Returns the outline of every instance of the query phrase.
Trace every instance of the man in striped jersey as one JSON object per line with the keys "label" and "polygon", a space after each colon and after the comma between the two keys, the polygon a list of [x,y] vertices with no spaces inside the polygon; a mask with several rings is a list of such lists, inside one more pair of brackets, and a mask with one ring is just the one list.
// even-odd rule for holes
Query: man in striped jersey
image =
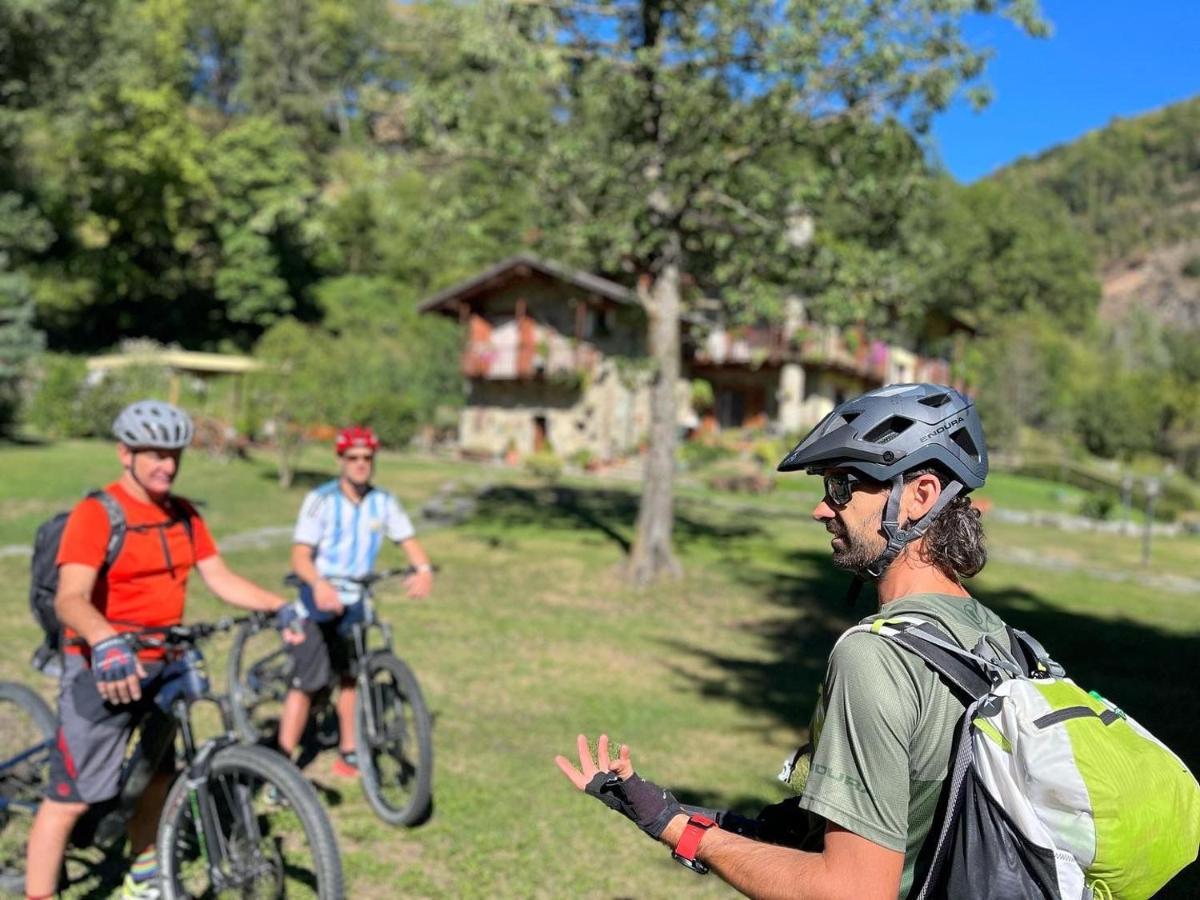
{"label": "man in striped jersey", "polygon": [[341,476],[311,491],[303,502],[294,533],[291,566],[302,582],[301,599],[311,615],[305,621],[306,641],[288,648],[295,662],[291,687],[284,701],[278,736],[279,750],[291,757],[307,724],[313,694],[331,684],[335,673],[341,682],[336,704],[339,723],[339,758],[334,765],[334,773],[352,778],[358,774],[354,737],[355,683],[350,675],[344,635],[362,612],[360,591],[335,587],[329,578],[362,576],[371,572],[385,537],[399,545],[416,571],[404,582],[409,597],[417,599],[427,596],[432,588],[432,567],[403,508],[392,494],[371,484],[378,438],[369,427],[353,426],[339,432],[336,443]]}

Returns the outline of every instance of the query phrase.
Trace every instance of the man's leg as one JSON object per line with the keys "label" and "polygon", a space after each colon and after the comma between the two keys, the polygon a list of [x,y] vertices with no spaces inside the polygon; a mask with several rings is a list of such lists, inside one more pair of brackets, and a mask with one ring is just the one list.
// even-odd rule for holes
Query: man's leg
{"label": "man's leg", "polygon": [[344,756],[355,752],[355,728],[356,684],[353,678],[342,676],[340,683],[340,689],[336,704],[339,726],[339,752]]}
{"label": "man's leg", "polygon": [[75,824],[88,807],[86,803],[60,802],[44,798],[37,812],[29,836],[27,851],[25,892],[28,898],[51,898],[57,893],[60,873],[69,837]]}
{"label": "man's leg", "polygon": [[312,619],[305,619],[303,625],[305,640],[299,644],[288,645],[287,651],[291,657],[293,664],[291,681],[283,702],[277,739],[278,747],[285,756],[292,757],[305,730],[311,710],[313,694],[330,683],[332,676],[331,662],[324,632]]}
{"label": "man's leg", "polygon": [[311,706],[311,695],[301,690],[293,688],[287,692],[283,704],[279,725],[277,741],[280,751],[289,758],[293,757],[297,746],[306,726]]}
{"label": "man's leg", "polygon": [[129,825],[129,833],[132,861],[122,896],[158,896],[152,893],[146,893],[147,887],[154,884],[158,877],[158,863],[156,851],[156,838],[165,800],[175,773],[159,772],[154,775],[138,800]]}

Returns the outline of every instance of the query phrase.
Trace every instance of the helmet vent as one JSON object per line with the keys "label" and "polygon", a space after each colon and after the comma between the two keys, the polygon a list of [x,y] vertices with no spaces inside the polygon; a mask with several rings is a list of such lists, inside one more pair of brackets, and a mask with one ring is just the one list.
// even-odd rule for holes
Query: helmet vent
{"label": "helmet vent", "polygon": [[852,423],[860,414],[859,410],[842,414],[843,423],[848,424]]}
{"label": "helmet vent", "polygon": [[886,421],[878,425],[863,437],[865,441],[878,444],[886,444],[901,434],[914,424],[911,419],[898,416],[893,416]]}
{"label": "helmet vent", "polygon": [[972,459],[976,461],[980,460],[980,455],[979,451],[966,428],[961,428],[950,435],[950,439],[956,444]]}
{"label": "helmet vent", "polygon": [[944,392],[921,398],[918,402],[924,405],[934,408],[938,408],[950,402],[952,398],[949,393]]}

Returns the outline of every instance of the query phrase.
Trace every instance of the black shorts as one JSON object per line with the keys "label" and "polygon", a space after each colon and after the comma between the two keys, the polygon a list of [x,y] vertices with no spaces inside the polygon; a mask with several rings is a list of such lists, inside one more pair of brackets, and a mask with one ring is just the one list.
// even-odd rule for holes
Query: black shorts
{"label": "black shorts", "polygon": [[338,627],[341,622],[341,617],[318,623],[306,618],[303,623],[305,640],[298,644],[288,644],[287,649],[293,663],[290,687],[311,694],[330,686],[335,676],[352,677],[353,649],[352,638],[347,635],[339,634]]}
{"label": "black shorts", "polygon": [[[162,663],[142,663],[150,674],[143,682],[142,699],[130,704],[109,704],[100,695],[91,669],[80,655],[67,653],[64,658],[59,697],[59,726],[50,760],[50,777],[46,792],[48,799],[69,803],[78,802],[93,804],[113,798],[119,793],[131,738],[140,724],[149,729],[174,729],[174,720],[155,705],[153,698],[161,685]],[[172,746],[168,748],[159,761],[158,770],[166,775],[175,772],[175,754]]]}

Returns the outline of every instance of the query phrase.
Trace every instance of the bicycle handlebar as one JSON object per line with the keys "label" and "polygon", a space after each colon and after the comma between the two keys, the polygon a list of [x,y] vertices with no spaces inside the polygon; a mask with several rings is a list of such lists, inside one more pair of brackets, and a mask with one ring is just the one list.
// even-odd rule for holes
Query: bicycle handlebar
{"label": "bicycle handlebar", "polygon": [[[337,583],[360,587],[369,587],[380,581],[396,577],[406,577],[416,574],[417,570],[415,566],[410,565],[405,567],[387,569],[376,572],[372,572],[362,576],[345,576],[331,575],[322,577],[333,583]],[[296,573],[289,573],[282,579],[286,587],[300,588],[304,583]],[[441,567],[434,565],[431,569],[436,572]]]}
{"label": "bicycle handlebar", "polygon": [[[170,646],[193,645],[214,635],[232,630],[247,622],[255,621],[259,615],[273,616],[271,613],[252,613],[238,617],[226,616],[211,622],[201,622],[188,625],[154,626],[120,632],[115,635],[135,649],[156,649]],[[87,642],[81,638],[71,640],[71,645],[84,646]]]}

